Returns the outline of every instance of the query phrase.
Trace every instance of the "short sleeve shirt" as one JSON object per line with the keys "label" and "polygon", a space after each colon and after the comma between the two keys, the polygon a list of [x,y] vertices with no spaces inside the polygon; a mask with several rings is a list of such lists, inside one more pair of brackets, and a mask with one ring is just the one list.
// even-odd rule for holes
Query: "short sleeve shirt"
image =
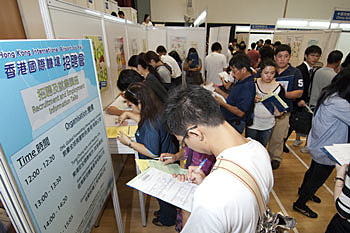
{"label": "short sleeve shirt", "polygon": [[[176,147],[172,139],[171,135],[167,132],[162,123],[160,119],[159,119],[153,124],[150,120],[146,120],[143,124],[137,131],[135,136],[137,142],[142,144],[153,154],[159,157],[161,153],[176,153],[177,151]],[[140,158],[148,158],[150,157],[140,154],[139,155]]]}
{"label": "short sleeve shirt", "polygon": [[222,85],[221,79],[219,75],[219,73],[224,71],[224,67],[225,69],[227,66],[226,59],[225,55],[215,52],[214,52],[210,54],[205,58],[205,69],[207,72],[207,83],[213,82],[213,83],[218,85]]}
{"label": "short sleeve shirt", "polygon": [[223,107],[221,107],[222,112],[226,120],[227,121],[231,124],[236,120],[241,120],[246,121],[246,118],[247,114],[251,108],[254,103],[254,99],[256,94],[256,90],[253,75],[241,81],[238,81],[232,88],[229,95],[226,100],[227,103],[238,108],[242,111],[246,113],[244,117],[240,118],[232,113],[230,111]]}
{"label": "short sleeve shirt", "polygon": [[[280,74],[276,73],[275,77],[277,82],[278,82],[284,87],[286,92],[290,91],[299,90],[303,90],[304,88],[302,75],[299,69],[296,68],[289,65],[289,67],[281,73]],[[286,104],[287,102],[289,108],[286,110],[289,112],[293,111],[293,100],[291,99],[287,99],[286,97]],[[288,85],[287,87],[287,83],[288,81]]]}

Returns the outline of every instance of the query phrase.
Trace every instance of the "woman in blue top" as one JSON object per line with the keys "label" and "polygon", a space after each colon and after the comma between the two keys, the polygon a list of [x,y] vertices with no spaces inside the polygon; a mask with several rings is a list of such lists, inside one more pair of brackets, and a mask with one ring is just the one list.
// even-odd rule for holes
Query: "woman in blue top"
{"label": "woman in blue top", "polygon": [[317,214],[306,206],[306,202],[309,200],[320,203],[321,201],[318,197],[314,195],[315,193],[327,179],[332,172],[335,166],[335,162],[328,157],[321,149],[325,146],[330,146],[334,144],[340,144],[348,142],[350,121],[350,69],[348,68],[343,70],[335,76],[336,81],[333,82],[328,86],[323,89],[317,102],[314,118],[312,122],[312,128],[309,134],[307,143],[309,148],[312,159],[310,167],[306,172],[301,186],[299,190],[299,198],[293,205],[293,209],[311,218],[317,218]]}
{"label": "woman in blue top", "polygon": [[[131,112],[125,112],[119,117],[119,121],[121,122],[128,118],[138,122],[138,129],[135,136],[136,138],[136,142],[132,140],[124,134],[122,133],[118,138],[121,143],[130,147],[139,153],[139,158],[146,159],[157,157],[162,153],[176,153],[178,150],[174,143],[173,138],[166,130],[163,126],[161,119],[161,115],[163,110],[163,106],[150,88],[143,83],[134,83],[129,86],[124,95],[128,103],[131,107],[133,111]],[[158,226],[170,226],[175,224],[176,220],[176,208],[169,204],[158,199],[160,210],[159,209],[160,216],[155,217],[152,222]]]}

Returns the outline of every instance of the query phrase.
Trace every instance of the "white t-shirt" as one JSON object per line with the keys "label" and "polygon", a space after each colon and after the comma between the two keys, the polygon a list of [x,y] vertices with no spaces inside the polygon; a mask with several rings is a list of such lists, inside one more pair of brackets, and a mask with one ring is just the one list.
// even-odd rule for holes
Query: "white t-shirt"
{"label": "white t-shirt", "polygon": [[[186,224],[181,232],[186,233],[200,232],[205,233],[255,233],[256,228],[259,217],[259,211],[257,202],[253,193],[240,181],[231,174],[223,170],[215,170],[205,178],[203,182],[198,187],[194,194],[194,198],[192,212]],[[223,158],[231,160],[242,166],[250,172],[258,184],[266,203],[269,201],[269,194],[273,186],[273,177],[269,155],[264,147],[257,141],[250,139],[249,142],[239,146],[229,148],[219,154],[218,158]]]}
{"label": "white t-shirt", "polygon": [[210,54],[205,58],[205,69],[207,72],[207,83],[213,82],[213,83],[218,85],[222,85],[222,82],[220,77],[218,74],[218,73],[223,72],[224,68],[227,68],[226,58],[225,55],[215,52],[214,52]]}
{"label": "white t-shirt", "polygon": [[172,71],[171,77],[174,78],[180,77],[182,74],[181,70],[178,64],[174,58],[166,54],[161,56],[161,60],[162,62],[167,64],[171,67]]}

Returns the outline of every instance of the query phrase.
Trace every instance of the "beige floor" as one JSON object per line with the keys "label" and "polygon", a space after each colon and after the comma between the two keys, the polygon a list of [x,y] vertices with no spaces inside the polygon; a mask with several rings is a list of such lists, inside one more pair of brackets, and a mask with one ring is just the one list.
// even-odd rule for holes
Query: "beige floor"
{"label": "beige floor", "polygon": [[[284,153],[283,157],[283,161],[280,168],[274,172],[275,183],[274,188],[270,196],[270,201],[269,205],[273,211],[284,211],[296,218],[297,222],[296,230],[290,232],[303,233],[319,233],[324,232],[330,220],[336,211],[334,206],[332,194],[324,187],[321,187],[317,194],[322,200],[322,204],[308,203],[310,208],[319,214],[318,219],[310,219],[292,210],[292,205],[297,197],[297,191],[306,170],[307,170],[303,163],[308,166],[310,163],[310,158],[309,154],[304,154],[300,152],[301,147],[292,147],[293,141],[288,141],[288,146],[296,153]],[[155,226],[151,223],[153,214],[153,211],[157,210],[158,204],[154,198],[147,196],[146,200],[147,222],[147,226],[142,228],[139,205],[138,192],[124,185],[135,176],[135,164],[132,157],[128,157],[126,164],[117,182],[122,215],[124,225],[126,233],[159,232],[167,232],[171,233],[175,232],[174,227],[159,227]],[[93,229],[92,233],[118,233],[111,200],[109,200],[103,214],[99,227]],[[335,173],[333,173],[326,183],[330,190],[333,191],[333,180]]]}

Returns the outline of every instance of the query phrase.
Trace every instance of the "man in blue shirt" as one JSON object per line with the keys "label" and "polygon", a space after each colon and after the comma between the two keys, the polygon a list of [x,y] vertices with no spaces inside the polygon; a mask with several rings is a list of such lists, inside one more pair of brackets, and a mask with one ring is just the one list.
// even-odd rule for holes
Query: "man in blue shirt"
{"label": "man in blue shirt", "polygon": [[269,143],[268,151],[270,155],[272,168],[276,169],[280,166],[280,162],[282,158],[284,139],[287,135],[289,127],[289,122],[290,112],[293,111],[293,100],[301,97],[303,93],[303,78],[301,73],[299,69],[292,67],[289,63],[291,56],[291,49],[289,45],[283,44],[276,48],[274,57],[277,67],[277,71],[275,76],[276,80],[285,88],[285,96],[287,100],[288,107],[287,112],[280,116],[276,118],[275,125],[272,131]]}
{"label": "man in blue shirt", "polygon": [[220,105],[221,109],[226,121],[232,125],[239,133],[242,133],[246,126],[247,120],[249,120],[253,111],[254,104],[254,100],[256,92],[254,81],[254,77],[251,73],[250,64],[250,60],[248,56],[243,53],[236,53],[231,59],[229,63],[231,69],[234,77],[238,81],[232,88],[229,94],[224,92],[217,87],[215,91],[225,97],[226,103],[220,98],[216,97],[216,98]]}

